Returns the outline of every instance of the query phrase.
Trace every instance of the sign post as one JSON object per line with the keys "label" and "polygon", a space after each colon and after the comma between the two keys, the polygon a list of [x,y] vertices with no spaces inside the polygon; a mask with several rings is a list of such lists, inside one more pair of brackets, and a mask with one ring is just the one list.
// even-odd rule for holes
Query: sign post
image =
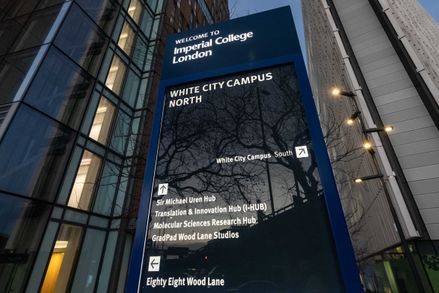
{"label": "sign post", "polygon": [[128,292],[149,292],[154,290],[168,292],[230,292],[362,292],[354,256],[313,101],[289,8],[282,8],[175,35],[168,40],[150,151],[129,274]]}

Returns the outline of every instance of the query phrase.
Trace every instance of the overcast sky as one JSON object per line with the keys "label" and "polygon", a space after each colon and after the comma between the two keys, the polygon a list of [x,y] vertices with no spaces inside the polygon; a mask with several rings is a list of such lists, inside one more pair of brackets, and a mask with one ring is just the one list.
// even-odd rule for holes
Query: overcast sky
{"label": "overcast sky", "polygon": [[[299,39],[302,45],[302,52],[304,49],[304,37],[302,17],[300,2],[300,0],[229,0],[229,7],[231,15],[231,18],[234,18],[251,14],[271,9],[288,5],[291,7],[293,14],[297,31],[299,36]],[[439,22],[439,0],[418,0],[430,14]],[[303,51],[304,57],[305,55]]]}

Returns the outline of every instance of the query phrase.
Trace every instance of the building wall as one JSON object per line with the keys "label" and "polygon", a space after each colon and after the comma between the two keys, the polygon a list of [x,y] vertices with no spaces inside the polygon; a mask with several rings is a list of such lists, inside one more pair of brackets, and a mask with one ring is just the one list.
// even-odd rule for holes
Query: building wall
{"label": "building wall", "polygon": [[395,129],[389,136],[406,178],[420,210],[423,219],[430,235],[433,239],[439,239],[439,210],[436,197],[439,191],[439,132],[429,114],[395,50],[392,46],[372,9],[367,1],[357,0],[348,1],[342,0],[334,0],[336,7],[371,93],[384,124],[393,125]]}
{"label": "building wall", "polygon": [[[319,105],[322,126],[338,124],[331,121],[341,121],[357,107],[361,110],[360,118],[366,128],[384,125],[393,125],[395,130],[388,134],[371,134],[361,135],[362,127],[350,128],[359,135],[341,130],[341,144],[327,138],[331,159],[345,153],[351,144],[358,145],[366,137],[374,142],[375,158],[380,168],[368,168],[365,163],[370,157],[349,158],[343,162],[334,164],[334,170],[342,198],[346,218],[349,224],[351,220],[362,222],[353,212],[358,204],[367,206],[364,224],[350,229],[359,262],[364,287],[373,292],[401,291],[418,292],[422,286],[426,293],[439,291],[438,272],[433,263],[437,258],[438,241],[429,241],[438,239],[437,223],[438,173],[437,164],[438,130],[432,118],[423,102],[430,93],[433,98],[437,98],[437,87],[434,82],[434,67],[437,50],[429,51],[437,35],[437,25],[432,25],[430,19],[415,1],[365,0],[314,0],[302,2],[308,50],[309,73],[315,99]],[[356,190],[343,185],[343,175],[352,180],[358,173],[371,174],[381,173],[406,237],[410,241],[411,257],[402,247],[386,202],[382,194],[373,192],[381,188],[372,180],[363,182],[360,196],[356,196]],[[355,106],[347,102],[337,101],[326,92],[333,84],[355,93]],[[395,49],[404,53],[404,48],[417,68],[409,73],[413,64],[402,64],[407,60],[398,56]],[[393,39],[393,29],[398,33],[398,40]],[[424,81],[428,89],[419,82],[419,77]],[[386,19],[391,23],[394,27],[387,27]],[[410,257],[415,259],[410,265]],[[404,33],[397,27],[403,27]],[[366,243],[364,252],[362,243]],[[415,273],[420,277],[416,281]],[[419,95],[424,92],[423,99]]]}
{"label": "building wall", "polygon": [[404,32],[408,37],[409,41],[424,65],[427,69],[430,76],[434,82],[437,88],[439,88],[439,50],[436,49],[439,47],[439,23],[421,6],[417,0],[387,0],[392,13]]}
{"label": "building wall", "polygon": [[348,89],[352,88],[352,84],[347,73],[342,53],[338,47],[322,1],[307,1],[302,4],[304,19],[307,48],[309,76],[314,97],[319,110],[320,119],[325,136],[336,180],[341,197],[346,218],[356,252],[359,259],[391,246],[399,242],[399,241],[384,193],[383,186],[379,180],[373,180],[360,185],[354,183],[354,178],[379,173],[374,164],[371,155],[361,147],[365,138],[358,120],[353,126],[348,126],[345,122],[346,118],[350,116],[357,110],[355,104],[349,98],[333,97],[331,93],[333,87]]}

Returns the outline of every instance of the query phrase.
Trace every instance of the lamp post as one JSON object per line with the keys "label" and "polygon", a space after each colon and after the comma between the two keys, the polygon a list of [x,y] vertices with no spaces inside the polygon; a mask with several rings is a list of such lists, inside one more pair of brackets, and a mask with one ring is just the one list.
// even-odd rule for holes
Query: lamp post
{"label": "lamp post", "polygon": [[[388,191],[384,177],[381,173],[376,175],[371,175],[357,178],[353,181],[358,184],[362,183],[365,181],[375,179],[379,179],[381,182],[387,203],[399,237],[400,238],[402,251],[406,258],[413,274],[416,283],[418,288],[424,292],[421,277],[418,271],[416,263],[412,254],[410,251],[410,246],[404,234],[402,225],[392,201],[389,191]],[[373,161],[377,164],[375,156],[373,156]]]}
{"label": "lamp post", "polygon": [[[355,183],[360,184],[368,180],[379,179],[381,182],[387,203],[401,243],[401,247],[410,267],[417,286],[420,292],[425,292],[422,280],[415,261],[413,255],[411,254],[409,244],[404,233],[403,227],[394,206],[385,180],[383,174],[377,174],[356,178],[354,179]],[[387,133],[393,130],[393,126],[387,126],[371,128],[366,128],[361,119],[361,113],[359,110],[357,102],[355,98],[356,97],[355,93],[335,88],[331,91],[334,96],[342,96],[350,98],[354,103],[356,112],[352,116],[348,118],[348,121],[351,119],[353,120],[358,118],[360,123],[363,134],[367,137],[371,133]],[[375,168],[379,171],[379,164],[376,157],[371,143],[367,141],[362,145],[371,155]],[[352,125],[353,121],[350,123],[348,122],[348,125]]]}
{"label": "lamp post", "polygon": [[363,132],[366,133],[383,132],[388,133],[394,130],[394,127],[390,125],[386,126],[382,127],[384,128],[377,128],[363,129]]}
{"label": "lamp post", "polygon": [[378,175],[372,175],[360,177],[355,178],[355,180],[353,180],[357,183],[360,183],[364,181],[380,178],[381,178],[385,177],[381,174],[376,174]]}

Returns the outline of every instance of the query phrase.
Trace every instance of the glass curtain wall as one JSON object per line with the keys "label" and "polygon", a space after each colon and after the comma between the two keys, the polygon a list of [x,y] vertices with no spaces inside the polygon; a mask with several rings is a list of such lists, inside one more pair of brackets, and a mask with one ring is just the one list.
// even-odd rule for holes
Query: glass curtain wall
{"label": "glass curtain wall", "polygon": [[130,237],[126,232],[128,203],[131,196],[133,157],[138,142],[140,114],[148,99],[149,80],[152,55],[157,42],[155,32],[159,24],[162,0],[77,0],[73,1],[51,0],[7,0],[0,3],[0,104],[0,255],[0,292],[115,292],[118,288],[123,290],[126,271]]}

